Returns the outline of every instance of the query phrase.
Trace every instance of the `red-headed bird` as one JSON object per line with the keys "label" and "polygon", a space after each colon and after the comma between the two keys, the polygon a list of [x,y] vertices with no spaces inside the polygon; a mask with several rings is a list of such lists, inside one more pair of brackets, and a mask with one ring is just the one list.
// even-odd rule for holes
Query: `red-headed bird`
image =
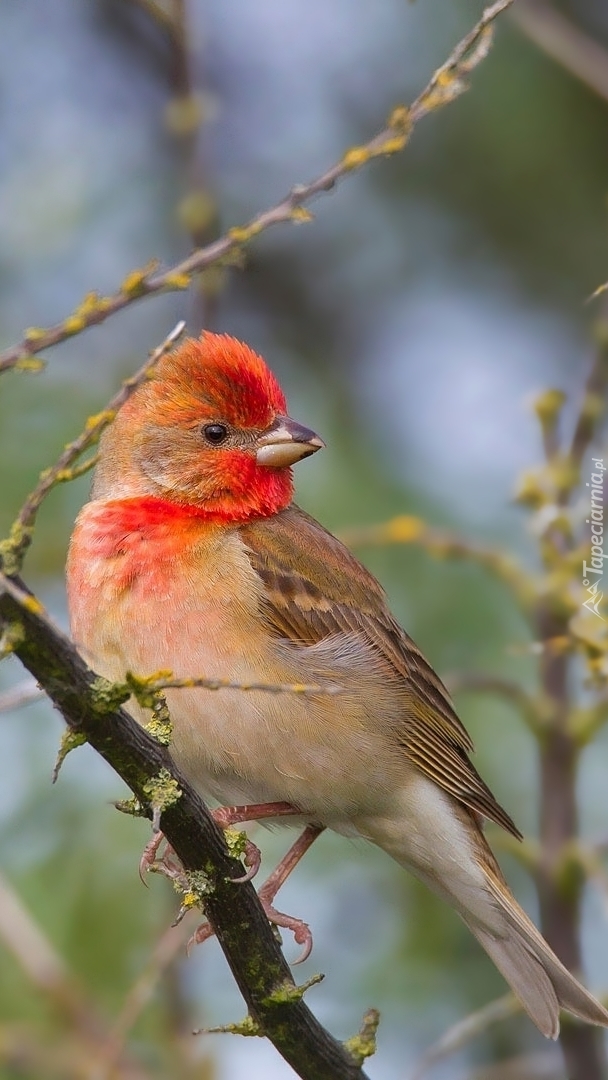
{"label": "red-headed bird", "polygon": [[[73,533],[68,564],[68,588],[73,638],[92,667],[110,681],[169,668],[175,677],[203,676],[236,681],[341,687],[341,693],[305,696],[224,690],[220,699],[202,688],[166,690],[174,730],[170,750],[177,764],[203,795],[227,804],[289,803],[302,810],[303,819],[377,844],[454,907],[502,973],[541,1032],[557,1037],[560,1007],[592,1023],[608,1026],[608,1012],[562,965],[512,895],[483,834],[480,819],[487,818],[520,835],[468,759],[473,746],[440,679],[390,613],[383,588],[345,546],[294,504],[291,465],[324,445],[316,435],[288,417],[284,393],[260,356],[230,336],[206,333],[161,359],[153,378],[138,388],[103,434],[91,500],[82,510]],[[148,719],[134,702],[128,707],[142,723]]]}

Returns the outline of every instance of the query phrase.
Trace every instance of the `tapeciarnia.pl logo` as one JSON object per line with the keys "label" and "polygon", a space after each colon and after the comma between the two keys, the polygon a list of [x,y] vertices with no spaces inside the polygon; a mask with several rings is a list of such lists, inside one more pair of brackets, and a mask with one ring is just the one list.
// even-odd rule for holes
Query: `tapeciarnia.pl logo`
{"label": "tapeciarnia.pl logo", "polygon": [[599,610],[599,606],[604,594],[600,590],[603,572],[603,560],[608,557],[603,551],[604,527],[603,523],[604,513],[604,472],[606,468],[602,458],[592,458],[594,470],[591,474],[590,481],[586,485],[590,490],[591,501],[590,516],[586,521],[590,525],[591,539],[591,553],[590,562],[583,561],[582,576],[582,583],[588,595],[582,606],[604,621],[604,617]]}

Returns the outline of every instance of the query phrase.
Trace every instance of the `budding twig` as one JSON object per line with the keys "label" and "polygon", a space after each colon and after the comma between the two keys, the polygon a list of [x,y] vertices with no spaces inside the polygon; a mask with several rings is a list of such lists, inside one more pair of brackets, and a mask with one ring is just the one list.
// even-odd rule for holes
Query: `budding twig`
{"label": "budding twig", "polygon": [[0,372],[13,368],[39,368],[42,362],[31,359],[38,353],[97,324],[141,298],[158,293],[188,288],[194,275],[214,264],[228,264],[240,260],[244,248],[257,236],[273,225],[281,223],[301,223],[311,220],[311,213],[305,208],[316,196],[330,191],[349,174],[357,171],[373,159],[398,153],[408,144],[413,128],[423,117],[454,100],[467,89],[466,77],[487,55],[491,42],[492,22],[515,1],[499,0],[485,9],[477,24],[458,44],[411,106],[399,105],[392,110],[384,127],[365,144],[348,149],[334,165],[311,182],[294,186],[285,198],[272,207],[256,215],[245,225],[232,228],[212,243],[196,250],[188,257],[164,271],[158,271],[156,262],[129,273],[115,293],[102,297],[90,292],[75,311],[64,321],[46,329],[30,328],[21,341],[0,354]]}
{"label": "budding twig", "polygon": [[510,588],[524,610],[529,610],[536,596],[534,581],[512,557],[497,549],[482,548],[453,533],[431,527],[420,519],[409,515],[400,515],[384,523],[365,527],[357,527],[340,531],[341,540],[349,546],[377,546],[381,545],[415,543],[437,558],[463,558],[483,566]]}
{"label": "budding twig", "polygon": [[38,483],[26,500],[11,528],[9,538],[0,544],[0,564],[8,575],[15,575],[20,571],[24,556],[32,541],[33,530],[39,508],[47,495],[57,484],[74,479],[95,464],[95,457],[88,460],[84,465],[73,468],[73,464],[83,452],[95,445],[103,431],[114,419],[119,409],[137,388],[149,377],[161,357],[172,348],[184,331],[185,323],[180,321],[148,358],[136,373],[125,380],[116,394],[112,397],[103,411],[89,418],[83,430],[78,437],[68,444],[53,466],[44,470],[40,475]]}

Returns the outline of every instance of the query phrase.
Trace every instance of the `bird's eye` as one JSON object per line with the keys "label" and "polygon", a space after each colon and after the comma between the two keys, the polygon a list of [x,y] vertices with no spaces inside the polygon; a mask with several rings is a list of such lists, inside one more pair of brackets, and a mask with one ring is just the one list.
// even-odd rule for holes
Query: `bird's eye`
{"label": "bird's eye", "polygon": [[228,436],[228,428],[223,424],[215,423],[205,425],[202,429],[202,432],[206,440],[213,445],[218,445],[225,441]]}

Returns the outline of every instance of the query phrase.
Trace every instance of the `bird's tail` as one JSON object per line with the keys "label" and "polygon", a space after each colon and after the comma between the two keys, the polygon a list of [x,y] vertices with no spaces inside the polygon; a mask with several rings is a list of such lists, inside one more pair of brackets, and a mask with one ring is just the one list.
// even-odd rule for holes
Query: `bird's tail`
{"label": "bird's tail", "polygon": [[454,907],[507,981],[534,1023],[546,1037],[557,1038],[559,1031],[559,1011],[563,1009],[593,1024],[608,1026],[608,1011],[568,972],[514,898],[486,841],[477,816],[425,777],[418,775],[395,801],[397,813],[388,818],[376,818],[357,822],[358,831],[383,849]]}
{"label": "bird's tail", "polygon": [[460,913],[465,922],[511,987],[532,1020],[545,1036],[555,1039],[559,1033],[559,1010],[563,1009],[592,1024],[608,1026],[608,1012],[563,965],[509,891],[498,868],[486,865],[483,869],[491,896],[495,903],[496,918],[492,920],[493,925],[482,924],[475,918],[461,909]]}

